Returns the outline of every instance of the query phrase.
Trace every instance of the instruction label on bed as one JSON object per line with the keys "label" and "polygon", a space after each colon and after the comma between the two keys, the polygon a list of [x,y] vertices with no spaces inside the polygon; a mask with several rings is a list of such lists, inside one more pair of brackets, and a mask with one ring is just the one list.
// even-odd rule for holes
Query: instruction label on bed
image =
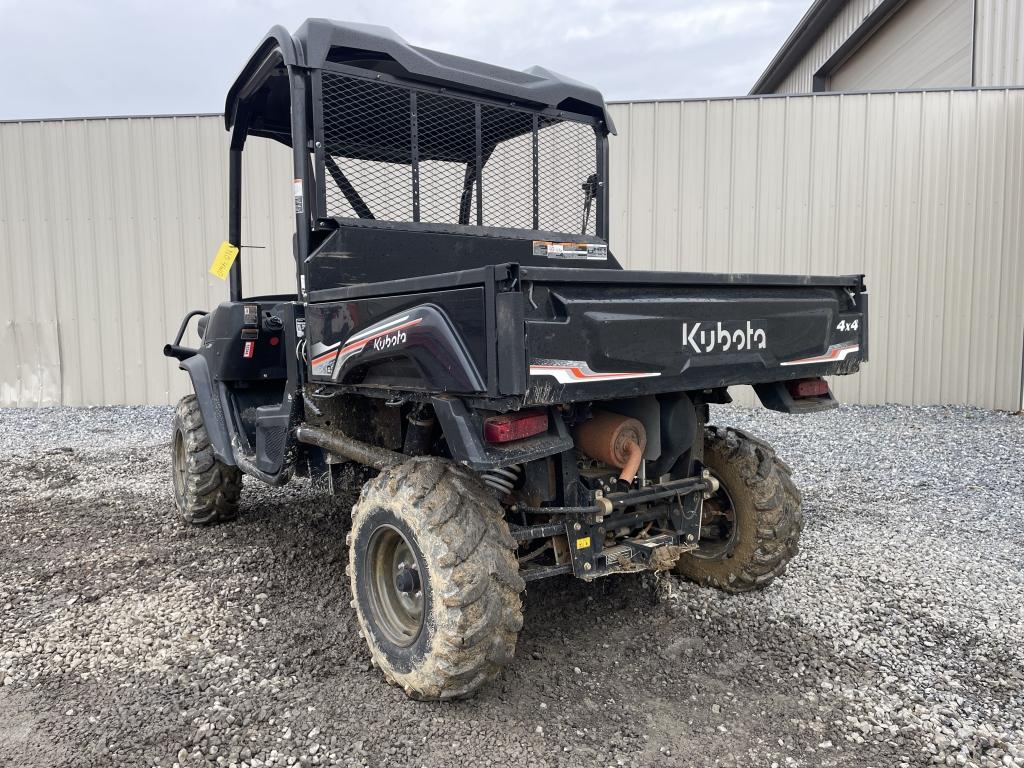
{"label": "instruction label on bed", "polygon": [[238,254],[239,248],[224,240],[220,245],[208,272],[222,280],[226,280],[234,261]]}
{"label": "instruction label on bed", "polygon": [[608,254],[608,246],[603,244],[541,241],[533,241],[533,256],[555,259],[570,259],[607,260]]}

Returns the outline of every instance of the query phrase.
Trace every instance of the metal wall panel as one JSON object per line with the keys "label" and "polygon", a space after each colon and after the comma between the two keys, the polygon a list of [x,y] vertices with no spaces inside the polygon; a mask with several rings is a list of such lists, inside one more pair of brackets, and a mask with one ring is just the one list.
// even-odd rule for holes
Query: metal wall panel
{"label": "metal wall panel", "polygon": [[[962,35],[957,36],[951,49],[948,41],[919,46],[916,50],[902,50],[899,54],[906,61],[885,68],[883,80],[867,78],[862,84],[855,78],[831,83],[830,90],[864,90],[886,88],[954,87],[960,85],[973,85],[977,87],[1005,87],[1024,86],[1024,2],[1013,0],[911,0],[872,37],[880,37],[902,17],[929,15],[935,10],[962,28]],[[814,75],[851,36],[867,17],[884,0],[850,0],[775,90],[781,94],[806,93],[813,91]],[[974,36],[969,58],[973,61],[973,78],[964,78],[967,55],[963,52],[964,41],[968,35]],[[943,73],[926,72],[927,77],[921,78],[921,69],[930,70],[944,63],[947,71]],[[907,26],[919,31],[921,24],[915,22]],[[873,55],[869,58],[880,58],[887,54],[879,51]],[[870,40],[854,57],[858,56],[871,45]],[[947,28],[944,32],[948,38],[953,30]],[[954,51],[960,55],[949,59]],[[895,48],[887,45],[890,53]]]}
{"label": "metal wall panel", "polygon": [[[5,277],[3,317],[0,329],[0,405],[170,403],[187,390],[186,376],[160,354],[187,308],[206,308],[227,297],[226,284],[206,273],[214,251],[226,233],[226,136],[220,116],[190,116],[0,123],[0,271]],[[265,250],[245,249],[245,290],[250,293],[294,289],[291,249],[290,154],[269,142],[253,141],[246,155],[245,245],[265,246]]]}
{"label": "metal wall panel", "polygon": [[[861,375],[837,381],[837,394],[851,402],[966,403],[1010,409],[1020,408],[1024,265],[1024,191],[1024,90],[802,96],[612,104],[620,135],[611,139],[611,246],[629,268],[811,273],[865,272],[872,295],[871,362]],[[171,403],[187,390],[187,377],[159,353],[186,309],[210,307],[227,297],[227,285],[206,273],[213,254],[226,232],[226,136],[219,116],[52,121],[0,124],[0,272],[5,276],[0,324],[0,405]],[[243,231],[244,287],[248,294],[293,291],[291,169],[288,151],[268,141],[252,140],[245,153]]]}
{"label": "metal wall panel", "polygon": [[780,94],[797,93],[810,93],[813,89],[813,79],[815,74],[863,22],[866,17],[880,5],[883,0],[850,0],[847,4],[836,16],[825,31],[791,71],[775,91]]}
{"label": "metal wall panel", "polygon": [[972,66],[973,29],[975,6],[974,0],[911,0],[902,7],[873,35],[836,69],[829,79],[828,91],[849,91],[970,87],[973,79]]}
{"label": "metal wall panel", "polygon": [[834,381],[837,394],[847,402],[961,403],[1015,410],[1021,407],[1021,359],[1024,342],[1024,232],[1021,221],[1024,210],[1024,91],[1013,89],[776,97],[614,104],[611,112],[621,135],[612,139],[612,251],[631,268],[806,273],[865,273],[871,294],[871,360],[860,375]]}
{"label": "metal wall panel", "polygon": [[977,0],[974,69],[976,86],[1024,86],[1024,3],[1019,0]]}

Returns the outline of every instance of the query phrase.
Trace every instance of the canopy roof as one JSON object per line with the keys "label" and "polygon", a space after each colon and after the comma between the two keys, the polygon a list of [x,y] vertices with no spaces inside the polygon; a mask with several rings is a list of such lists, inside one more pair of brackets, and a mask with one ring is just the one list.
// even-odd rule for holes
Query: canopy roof
{"label": "canopy roof", "polygon": [[614,134],[614,127],[601,93],[594,88],[538,66],[518,71],[412,46],[387,27],[319,19],[309,19],[292,35],[280,25],[272,28],[252,55],[229,90],[225,107],[226,124],[229,130],[238,118],[240,105],[249,104],[250,122],[248,133],[268,136],[290,144],[290,102],[286,67],[295,66],[316,69],[335,63],[392,76],[405,80],[491,98],[531,108],[563,110],[592,117],[603,122],[607,131]]}

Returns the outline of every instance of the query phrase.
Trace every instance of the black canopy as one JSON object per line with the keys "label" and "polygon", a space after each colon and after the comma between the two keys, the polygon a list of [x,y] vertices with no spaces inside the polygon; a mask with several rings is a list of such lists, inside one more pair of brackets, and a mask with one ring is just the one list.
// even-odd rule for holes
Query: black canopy
{"label": "black canopy", "polygon": [[240,106],[246,103],[250,134],[268,136],[290,144],[290,100],[285,67],[292,66],[320,69],[327,63],[341,64],[454,91],[488,97],[530,108],[565,110],[603,121],[605,130],[614,134],[614,127],[601,94],[594,88],[540,67],[517,71],[413,46],[386,27],[310,18],[292,35],[280,25],[271,29],[249,60],[229,90],[225,107],[226,126],[230,129],[238,118]]}

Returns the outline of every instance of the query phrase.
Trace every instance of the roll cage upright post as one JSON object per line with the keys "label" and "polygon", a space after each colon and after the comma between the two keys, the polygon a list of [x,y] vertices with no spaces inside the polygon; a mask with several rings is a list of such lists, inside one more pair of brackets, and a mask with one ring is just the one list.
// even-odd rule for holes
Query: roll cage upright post
{"label": "roll cage upright post", "polygon": [[[312,182],[309,155],[311,150],[308,127],[307,68],[299,66],[292,36],[283,27],[274,27],[264,40],[265,55],[241,88],[236,85],[229,94],[227,118],[232,129],[229,162],[229,204],[228,241],[237,248],[242,248],[241,220],[242,200],[242,153],[251,128],[252,109],[247,99],[262,85],[273,69],[283,65],[288,78],[290,114],[289,137],[276,132],[274,138],[282,142],[287,138],[292,150],[294,179],[302,193],[295,195],[295,232],[296,288],[300,300],[304,298],[303,263],[309,252],[311,211],[308,201],[312,198]],[[235,302],[242,301],[241,253],[236,258],[229,275],[230,300]],[[230,107],[235,104],[233,115]]]}
{"label": "roll cage upright post", "polygon": [[287,70],[290,89],[293,162],[294,178],[300,187],[299,194],[295,194],[295,208],[296,242],[295,249],[297,293],[300,300],[305,300],[306,295],[305,274],[306,259],[309,254],[311,207],[309,201],[313,200],[310,157],[309,134],[307,127],[307,75],[305,70],[289,63]]}
{"label": "roll cage upright post", "polygon": [[[246,134],[246,121],[242,118],[236,122],[232,131],[229,153],[229,193],[228,242],[241,250],[241,207],[242,155]],[[231,301],[238,302],[242,300],[241,255],[240,251],[229,272],[229,292]]]}

